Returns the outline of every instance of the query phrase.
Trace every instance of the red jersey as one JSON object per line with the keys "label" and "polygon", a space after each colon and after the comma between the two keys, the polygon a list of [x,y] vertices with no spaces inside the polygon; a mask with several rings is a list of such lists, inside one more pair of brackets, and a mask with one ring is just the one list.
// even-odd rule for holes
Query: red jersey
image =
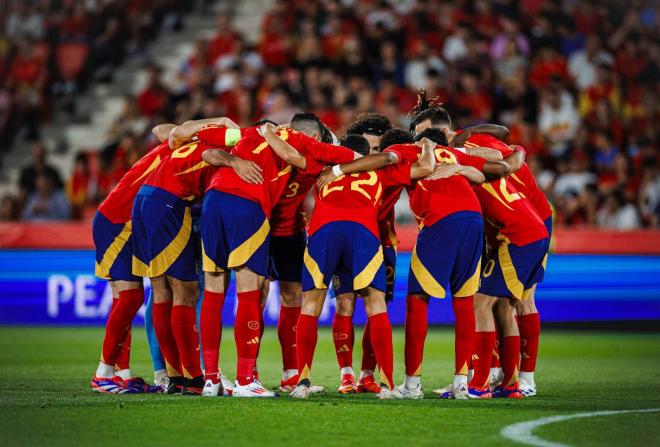
{"label": "red jersey", "polygon": [[[481,207],[468,179],[462,175],[455,175],[446,179],[428,180],[423,179],[418,181],[410,192],[410,208],[420,222],[425,226],[432,225],[448,215],[462,211],[473,211],[481,213]],[[472,166],[481,171],[486,160],[464,154],[458,150],[438,145],[434,150],[436,162]],[[400,162],[409,164],[415,162],[421,154],[421,148],[413,144],[392,145],[386,151],[398,154]]]}
{"label": "red jersey", "polygon": [[[232,153],[240,158],[253,161],[262,168],[263,184],[251,184],[244,181],[230,168],[219,168],[208,187],[254,201],[260,204],[264,212],[269,219],[273,208],[289,183],[293,168],[281,159],[271,148],[255,127],[244,130],[243,136],[235,147]],[[319,142],[293,129],[283,128],[277,131],[279,136],[306,157],[308,161],[308,173],[313,161],[326,164],[342,163],[354,160],[354,152],[348,149]]]}
{"label": "red jersey", "polygon": [[[547,229],[531,202],[521,190],[519,190],[511,177],[505,177],[500,179],[480,185],[475,185],[475,191],[483,208],[486,219],[492,224],[499,228],[499,234],[515,245],[522,246],[548,237]],[[479,134],[473,134],[466,143],[466,147],[480,146],[497,150],[508,156],[511,152],[509,146],[496,138],[489,135]],[[489,243],[494,246],[498,244],[491,239]]]}
{"label": "red jersey", "polygon": [[363,225],[377,237],[380,238],[377,220],[378,210],[381,204],[383,189],[396,185],[410,185],[410,173],[411,165],[402,163],[379,170],[340,176],[320,190],[315,186],[315,206],[310,223],[309,234],[311,235],[321,227],[329,223],[339,221],[347,221],[356,222]]}
{"label": "red jersey", "polygon": [[164,142],[153,149],[135,163],[122,177],[117,184],[99,206],[98,211],[102,213],[105,217],[113,223],[124,223],[131,220],[133,202],[136,195],[146,177],[159,167],[162,162],[168,159],[172,152],[167,142]]}
{"label": "red jersey", "polygon": [[[528,165],[524,162],[522,166],[516,173],[510,175],[510,180],[520,192],[524,194],[532,204],[540,218],[544,221],[552,217],[553,212],[551,206],[544,193],[538,185]],[[509,149],[508,152],[502,151],[503,156],[506,157],[512,154],[513,150]],[[520,146],[518,146],[519,150],[525,150]]]}

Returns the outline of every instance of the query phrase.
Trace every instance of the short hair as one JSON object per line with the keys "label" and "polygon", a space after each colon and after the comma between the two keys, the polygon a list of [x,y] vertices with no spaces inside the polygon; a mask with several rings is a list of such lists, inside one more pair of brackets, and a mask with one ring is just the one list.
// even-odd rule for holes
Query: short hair
{"label": "short hair", "polygon": [[404,129],[398,128],[392,128],[385,133],[380,140],[379,149],[381,152],[387,148],[393,145],[398,144],[406,144],[413,143],[414,141],[412,134]]}
{"label": "short hair", "polygon": [[348,148],[364,156],[370,153],[370,146],[368,141],[362,135],[356,134],[346,134],[340,141],[341,146]]}
{"label": "short hair", "polygon": [[298,112],[292,117],[291,122],[291,128],[302,132],[309,135],[316,133],[322,136],[324,132],[323,130],[324,126],[321,121],[319,117],[313,113],[309,112]]}
{"label": "short hair", "polygon": [[253,127],[258,127],[268,123],[270,123],[276,126],[279,125],[273,121],[269,119],[264,119],[266,118],[262,119],[261,119],[253,123]]}
{"label": "short hair", "polygon": [[378,136],[382,136],[387,131],[393,127],[389,119],[384,115],[376,113],[364,113],[356,117],[358,120],[351,124],[347,130],[347,134],[359,134],[361,135],[366,134]]}
{"label": "short hair", "polygon": [[441,130],[437,128],[428,128],[419,134],[415,135],[414,140],[416,142],[420,141],[423,138],[427,138],[432,141],[439,145],[444,146],[448,146],[448,142],[446,134]]}
{"label": "short hair", "polygon": [[431,120],[432,125],[440,125],[444,124],[451,128],[452,124],[451,118],[447,110],[441,106],[437,97],[428,99],[426,90],[420,88],[417,93],[417,104],[409,113],[412,117],[409,128],[411,132],[414,132],[415,127],[420,123],[427,120]]}

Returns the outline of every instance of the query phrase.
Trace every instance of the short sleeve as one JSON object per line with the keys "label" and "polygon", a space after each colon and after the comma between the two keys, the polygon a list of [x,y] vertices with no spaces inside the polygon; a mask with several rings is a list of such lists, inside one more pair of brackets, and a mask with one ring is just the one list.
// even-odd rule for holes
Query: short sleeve
{"label": "short sleeve", "polygon": [[224,147],[234,147],[242,137],[242,129],[232,129],[221,126],[213,125],[208,125],[198,131],[196,135],[199,140],[211,146]]}
{"label": "short sleeve", "polygon": [[399,163],[397,164],[378,170],[381,182],[384,187],[403,185],[410,185],[411,181],[411,171],[412,163]]}
{"label": "short sleeve", "polygon": [[312,158],[323,165],[330,164],[337,164],[346,163],[354,160],[355,156],[355,152],[342,146],[336,146],[332,144],[319,142],[308,136],[298,132],[291,132],[287,142],[307,158]]}

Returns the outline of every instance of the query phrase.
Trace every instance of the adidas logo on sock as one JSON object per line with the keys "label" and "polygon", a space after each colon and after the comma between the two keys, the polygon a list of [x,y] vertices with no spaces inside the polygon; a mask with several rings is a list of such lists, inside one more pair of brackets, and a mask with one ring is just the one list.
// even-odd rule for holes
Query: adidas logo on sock
{"label": "adidas logo on sock", "polygon": [[350,350],[348,346],[345,344],[344,344],[336,351],[339,353],[344,352],[348,352]]}
{"label": "adidas logo on sock", "polygon": [[255,337],[253,338],[246,343],[248,344],[258,344],[260,340],[259,337]]}

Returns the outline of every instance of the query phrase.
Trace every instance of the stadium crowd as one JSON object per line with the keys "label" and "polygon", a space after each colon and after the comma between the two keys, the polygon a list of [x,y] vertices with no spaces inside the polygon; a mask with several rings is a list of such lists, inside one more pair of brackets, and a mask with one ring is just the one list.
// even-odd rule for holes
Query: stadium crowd
{"label": "stadium crowd", "polygon": [[[510,127],[509,142],[520,144],[528,150],[528,163],[553,204],[558,224],[623,229],[658,226],[660,222],[660,175],[658,171],[658,133],[652,124],[658,116],[658,69],[660,64],[659,11],[655,3],[638,0],[630,2],[516,0],[476,1],[299,1],[279,1],[264,15],[259,42],[252,46],[234,26],[230,14],[219,14],[214,37],[196,41],[192,55],[182,64],[175,83],[165,83],[157,65],[150,66],[147,86],[135,97],[126,97],[124,110],[112,127],[101,150],[78,154],[70,177],[64,183],[46,161],[42,143],[34,142],[34,160],[21,174],[19,198],[4,197],[0,209],[0,219],[81,217],[87,205],[96,205],[139,157],[156,144],[149,131],[154,124],[225,115],[243,126],[263,117],[284,123],[296,110],[312,110],[340,136],[356,114],[374,110],[387,115],[392,122],[407,127],[417,88],[424,88],[443,102],[461,128],[477,123],[495,122]],[[180,2],[122,1],[99,2],[90,12],[88,2],[16,2],[4,20],[4,34],[0,34],[0,54],[8,63],[6,72],[0,71],[0,128],[4,135],[25,127],[36,140],[45,102],[63,86],[62,68],[37,59],[35,42],[45,38],[49,42],[85,42],[96,70],[79,79],[87,82],[109,76],[126,51],[167,25],[155,11],[168,11]],[[128,14],[111,14],[124,4],[134,6],[152,21],[127,21]],[[65,3],[64,12],[54,13],[54,4]],[[108,44],[113,34],[120,44]],[[45,93],[47,77],[51,91]]]}

